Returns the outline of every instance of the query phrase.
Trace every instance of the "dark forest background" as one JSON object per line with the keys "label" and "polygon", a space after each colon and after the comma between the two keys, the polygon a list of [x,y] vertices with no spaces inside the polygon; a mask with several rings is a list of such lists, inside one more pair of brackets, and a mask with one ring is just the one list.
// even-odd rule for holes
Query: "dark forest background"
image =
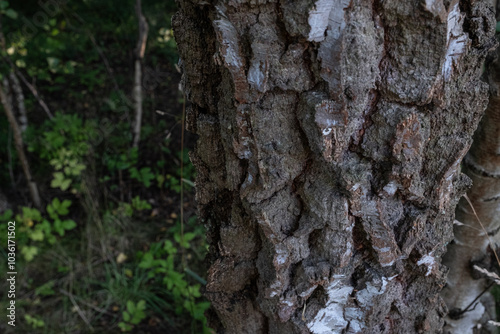
{"label": "dark forest background", "polygon": [[[138,2],[130,0],[41,0],[1,1],[0,74],[3,94],[0,121],[0,237],[2,265],[0,282],[2,318],[0,328],[1,333],[115,333],[121,331],[135,333],[209,333],[203,313],[210,305],[201,297],[206,269],[203,264],[206,248],[203,225],[196,220],[193,187],[195,173],[187,154],[194,141],[193,136],[181,134],[185,99],[179,88],[178,56],[171,28],[171,18],[176,8],[173,0],[144,0],[140,7],[149,27],[145,52],[141,61],[142,119],[140,141],[137,147],[132,144],[136,109],[133,93],[139,34]],[[16,327],[8,326],[5,313],[10,301],[6,279],[8,252],[7,243],[8,221],[15,221],[16,262]],[[38,206],[29,190],[23,163],[27,164],[40,198]],[[22,147],[16,147],[16,126],[21,133]],[[16,125],[7,116],[6,107],[15,117]]]}

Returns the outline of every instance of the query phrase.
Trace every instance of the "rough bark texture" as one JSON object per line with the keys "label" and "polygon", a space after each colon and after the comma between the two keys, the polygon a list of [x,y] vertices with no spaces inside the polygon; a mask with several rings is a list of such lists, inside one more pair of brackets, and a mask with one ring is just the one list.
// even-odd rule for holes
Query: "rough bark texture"
{"label": "rough bark texture", "polygon": [[454,229],[455,240],[448,246],[448,252],[444,258],[444,264],[450,268],[447,285],[443,292],[443,297],[451,310],[447,321],[446,332],[453,333],[470,333],[483,327],[483,332],[497,332],[495,327],[485,329],[488,320],[495,320],[496,314],[493,300],[491,295],[487,294],[475,303],[470,305],[490,284],[478,271],[474,269],[474,265],[492,271],[499,265],[491,252],[490,242],[498,242],[500,225],[500,65],[498,57],[489,68],[490,99],[488,107],[477,131],[474,136],[474,142],[463,163],[462,171],[472,179],[474,185],[468,192],[469,203],[464,199],[460,200],[456,210],[456,225]]}
{"label": "rough bark texture", "polygon": [[182,1],[173,22],[184,71],[184,88],[192,104],[187,117],[189,129],[200,136],[191,158],[197,169],[197,195],[200,219],[206,224],[210,245],[208,283],[205,291],[213,306],[209,324],[219,333],[400,333],[441,332],[447,310],[439,294],[445,283],[444,268],[439,261],[452,237],[455,204],[471,181],[458,171],[487,102],[487,85],[478,80],[486,52],[494,45],[495,15],[484,3],[469,1],[366,1],[300,0],[296,1],[230,0],[226,1]]}

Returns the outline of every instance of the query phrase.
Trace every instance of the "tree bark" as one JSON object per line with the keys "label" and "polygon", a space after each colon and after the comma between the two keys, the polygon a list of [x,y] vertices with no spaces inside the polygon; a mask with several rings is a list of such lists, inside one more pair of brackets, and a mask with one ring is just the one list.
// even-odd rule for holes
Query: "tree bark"
{"label": "tree bark", "polygon": [[301,0],[295,1],[231,0],[214,2],[181,0],[173,25],[182,61],[184,90],[192,104],[187,116],[188,129],[200,135],[191,158],[198,171],[196,186],[200,220],[205,223],[210,244],[208,282],[205,293],[213,305],[208,322],[219,333],[441,333],[447,309],[439,294],[445,283],[445,270],[440,260],[452,235],[455,205],[471,181],[458,170],[461,161],[471,144],[471,137],[487,104],[487,85],[478,79],[486,53],[494,46],[495,19],[491,9],[479,1],[425,1]]}
{"label": "tree bark", "polygon": [[[443,292],[443,297],[451,310],[447,320],[446,333],[471,333],[475,329],[483,327],[483,332],[486,332],[487,321],[495,318],[495,305],[491,295],[487,294],[479,300],[475,299],[491,285],[491,281],[485,280],[479,272],[474,269],[474,265],[492,271],[500,264],[496,258],[491,252],[492,247],[497,248],[498,238],[498,232],[500,228],[500,118],[500,65],[497,58],[489,67],[488,76],[490,87],[490,95],[489,104],[478,130],[475,134],[473,144],[463,163],[462,171],[472,179],[473,185],[467,195],[470,200],[462,199],[456,207],[456,223],[454,229],[454,240],[449,246],[443,262],[449,269],[447,285]],[[490,332],[497,332],[495,327],[490,325]]]}

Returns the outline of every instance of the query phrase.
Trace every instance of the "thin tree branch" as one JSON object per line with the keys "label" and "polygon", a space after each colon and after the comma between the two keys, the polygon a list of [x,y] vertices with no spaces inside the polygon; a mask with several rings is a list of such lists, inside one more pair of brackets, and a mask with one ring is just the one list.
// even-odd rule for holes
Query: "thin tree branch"
{"label": "thin tree branch", "polygon": [[141,9],[141,0],[136,0],[136,11],[139,22],[139,37],[135,52],[135,67],[134,82],[133,95],[135,111],[135,119],[133,132],[134,136],[133,143],[133,147],[137,148],[140,140],[141,131],[142,115],[143,111],[142,106],[143,99],[142,92],[142,59],[143,61],[147,40],[149,27]]}
{"label": "thin tree branch", "polygon": [[46,103],[43,100],[38,93],[37,89],[31,84],[28,81],[24,75],[20,72],[15,64],[7,57],[3,56],[2,58],[11,68],[15,73],[27,87],[38,102],[49,118],[49,119],[53,119],[53,115],[50,110]]}

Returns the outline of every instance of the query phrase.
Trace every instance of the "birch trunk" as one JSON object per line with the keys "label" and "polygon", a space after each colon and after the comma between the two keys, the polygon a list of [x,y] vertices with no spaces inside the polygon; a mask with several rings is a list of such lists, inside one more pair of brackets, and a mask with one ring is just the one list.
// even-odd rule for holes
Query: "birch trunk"
{"label": "birch trunk", "polygon": [[0,100],[8,120],[13,132],[15,146],[26,180],[33,204],[37,209],[42,210],[41,200],[36,182],[32,177],[28,160],[24,152],[24,145],[22,137],[22,132],[18,124],[13,111],[13,104],[9,84],[7,78],[4,78],[0,85]]}
{"label": "birch trunk", "polygon": [[191,158],[198,171],[196,186],[200,220],[206,225],[210,248],[208,258],[210,265],[206,295],[214,306],[209,313],[209,324],[219,333],[438,333],[443,329],[447,308],[439,294],[446,281],[441,259],[451,238],[455,205],[471,181],[459,171],[459,165],[471,144],[471,137],[487,104],[487,85],[479,80],[484,57],[494,45],[495,22],[492,10],[480,1],[363,1],[303,0],[293,1],[229,0],[225,1],[182,1],[173,22],[184,72],[184,89],[192,104],[187,116],[188,128],[200,136]]}
{"label": "birch trunk", "polygon": [[471,203],[464,198],[459,203],[456,210],[456,225],[454,229],[455,240],[448,246],[448,252],[444,259],[444,264],[450,268],[447,287],[443,290],[443,296],[452,311],[447,320],[446,331],[450,333],[471,333],[475,330],[482,327],[489,327],[488,332],[497,332],[493,326],[487,324],[486,320],[494,320],[495,312],[494,302],[491,295],[487,294],[481,299],[476,299],[491,283],[483,278],[479,272],[474,269],[474,265],[492,271],[500,264],[491,251],[491,241],[497,248],[498,232],[500,228],[500,87],[500,65],[497,58],[489,68],[490,99],[488,107],[477,131],[474,136],[474,142],[463,163],[462,171],[472,179],[473,185],[467,195]]}

